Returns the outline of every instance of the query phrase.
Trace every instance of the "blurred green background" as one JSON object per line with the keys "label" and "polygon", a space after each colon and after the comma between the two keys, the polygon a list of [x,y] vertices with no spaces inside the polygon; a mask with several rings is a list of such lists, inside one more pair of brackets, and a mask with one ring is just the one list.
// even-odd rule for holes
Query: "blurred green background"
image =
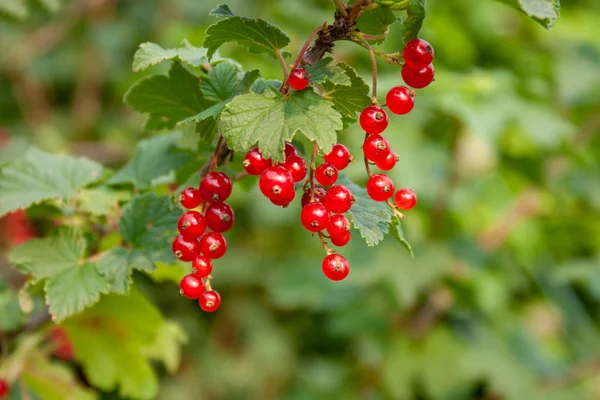
{"label": "blurred green background", "polygon": [[[213,315],[202,314],[195,303],[182,300],[172,279],[136,275],[136,283],[167,317],[182,323],[189,336],[178,372],[172,376],[161,370],[160,399],[399,399],[600,399],[600,93],[600,4],[594,0],[565,1],[555,28],[548,31],[515,10],[493,1],[461,0],[429,0],[422,36],[435,47],[436,82],[417,93],[415,110],[408,116],[392,118],[386,135],[401,159],[392,175],[397,185],[414,188],[420,203],[405,219],[405,232],[415,251],[414,261],[391,236],[376,248],[367,247],[357,233],[342,252],[350,260],[351,274],[344,282],[333,283],[324,278],[320,269],[323,252],[319,244],[299,224],[299,203],[286,210],[273,207],[257,190],[235,190],[230,202],[236,211],[236,226],[227,236],[230,252],[215,264],[214,285],[224,298],[221,309]],[[84,0],[62,1],[40,0],[21,9],[3,10],[9,16],[0,20],[0,128],[12,139],[12,148],[1,157],[12,157],[31,143],[47,151],[87,156],[117,169],[131,157],[139,140],[159,133],[142,132],[144,118],[124,105],[122,98],[128,87],[142,75],[131,72],[131,59],[140,42],[152,41],[164,47],[175,47],[185,38],[200,47],[206,26],[216,21],[207,15],[217,2],[186,0]],[[332,20],[333,6],[326,0],[228,1],[235,14],[266,18],[292,36],[291,51],[297,51],[315,25]],[[267,57],[249,54],[242,48],[229,45],[220,54],[237,59],[247,71],[258,67],[265,78],[280,78],[280,65]],[[337,43],[334,57],[355,66],[368,82],[370,78],[368,53],[352,43]],[[380,100],[391,86],[402,84],[398,68],[380,61]],[[338,136],[356,155],[360,154],[361,130],[355,125]],[[401,48],[402,41],[394,27],[382,50],[392,52]],[[348,171],[356,182],[365,183],[363,167],[356,161]],[[166,65],[148,72],[160,72]]]}

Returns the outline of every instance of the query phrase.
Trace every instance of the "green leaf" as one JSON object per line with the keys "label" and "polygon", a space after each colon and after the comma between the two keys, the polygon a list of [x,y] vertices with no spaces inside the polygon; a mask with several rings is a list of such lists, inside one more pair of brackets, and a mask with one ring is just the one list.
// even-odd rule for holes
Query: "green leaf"
{"label": "green leaf", "polygon": [[126,201],[130,196],[129,192],[111,190],[105,187],[98,188],[81,190],[76,197],[78,202],[77,209],[80,211],[96,216],[104,216],[115,212],[120,201]]}
{"label": "green leaf", "polygon": [[150,42],[142,43],[134,55],[132,68],[134,72],[142,71],[163,61],[170,60],[179,61],[193,67],[198,67],[209,62],[206,54],[207,50],[203,48],[199,48],[192,45],[186,40],[183,40],[182,47],[171,49],[165,49],[158,45]]}
{"label": "green leaf", "polygon": [[220,62],[209,71],[207,78],[203,80],[200,86],[202,92],[205,98],[212,101],[223,101],[229,99],[240,82],[239,70],[231,62]]}
{"label": "green leaf", "polygon": [[327,80],[337,85],[351,85],[351,80],[343,68],[338,65],[330,65],[334,59],[331,57],[326,57],[314,64],[306,67],[306,70],[310,77],[311,84],[322,83]]}
{"label": "green leaf", "polygon": [[548,28],[552,28],[556,19],[558,18],[560,11],[560,0],[496,0],[514,7],[545,27]]}
{"label": "green leaf", "polygon": [[426,11],[425,7],[424,0],[410,0],[406,9],[407,14],[407,18],[402,22],[402,34],[403,42],[405,43],[416,38],[422,26],[424,19],[426,16]]}
{"label": "green leaf", "polygon": [[[362,14],[356,21],[356,28],[360,30],[362,33],[375,36],[383,35],[387,34],[389,26],[393,24],[398,20],[394,12],[388,8],[384,7],[378,7]],[[383,41],[383,39],[373,41],[371,42],[379,43]]]}
{"label": "green leaf", "polygon": [[392,216],[392,221],[389,230],[392,235],[397,239],[408,252],[414,260],[414,255],[412,247],[406,239],[402,227],[402,222],[397,215]]}
{"label": "green leaf", "polygon": [[282,81],[276,80],[266,80],[262,78],[259,78],[253,83],[251,87],[251,91],[258,94],[262,94],[266,91],[268,87],[270,87],[276,90],[280,90],[280,89],[282,85]]}
{"label": "green leaf", "polygon": [[209,16],[222,17],[231,17],[235,15],[233,13],[227,4],[220,4],[215,8],[210,11]]}
{"label": "green leaf", "polygon": [[154,342],[151,346],[144,348],[144,354],[148,357],[163,362],[167,371],[171,374],[177,372],[181,357],[181,345],[187,342],[188,338],[186,333],[179,324],[171,321],[164,321],[159,328]]}
{"label": "green leaf", "polygon": [[117,247],[107,251],[97,262],[98,271],[104,276],[107,282],[110,287],[110,291],[119,294],[125,294],[129,293],[129,288],[132,281],[131,275],[132,271],[130,259],[131,253],[128,249],[121,247]]}
{"label": "green leaf", "polygon": [[75,196],[78,190],[99,179],[103,170],[102,166],[88,159],[55,155],[43,152],[35,148],[30,148],[24,157],[7,164],[0,169],[0,216],[17,209],[25,208],[34,203],[53,198],[69,198]]}
{"label": "green leaf", "polygon": [[235,151],[246,151],[256,143],[263,155],[276,162],[284,160],[284,141],[291,141],[296,133],[300,131],[311,141],[317,141],[319,147],[324,153],[328,153],[336,142],[336,131],[343,129],[340,114],[332,108],[332,103],[324,99],[311,90],[297,91],[288,96],[284,96],[280,93],[269,88],[262,94],[251,93],[235,97],[226,107],[222,114],[220,125],[221,131],[231,149]]}
{"label": "green leaf", "polygon": [[323,90],[323,97],[329,100],[334,104],[334,108],[345,118],[356,119],[357,113],[361,112],[363,109],[371,104],[371,99],[369,95],[369,87],[351,66],[340,62],[339,66],[350,79],[351,86],[335,84],[328,80],[322,84]]}
{"label": "green leaf", "polygon": [[28,9],[26,0],[3,0],[0,4],[0,13],[3,13],[13,18],[21,19],[26,17],[29,13],[29,9]]}
{"label": "green leaf", "polygon": [[228,42],[235,42],[239,45],[247,47],[249,51],[255,54],[268,54],[277,59],[277,52],[288,45],[290,41],[289,37],[277,27],[262,19],[252,19],[233,16],[218,22],[208,27],[203,45],[208,51],[209,60],[221,45]]}
{"label": "green leaf", "polygon": [[28,316],[21,310],[19,302],[18,294],[9,289],[5,290],[0,289],[0,315],[2,316],[0,319],[0,331],[7,332],[18,328],[27,322]]}

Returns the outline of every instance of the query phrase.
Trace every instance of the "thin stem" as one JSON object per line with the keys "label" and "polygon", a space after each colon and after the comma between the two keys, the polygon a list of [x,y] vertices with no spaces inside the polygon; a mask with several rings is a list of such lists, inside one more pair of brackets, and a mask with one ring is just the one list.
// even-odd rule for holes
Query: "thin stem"
{"label": "thin stem", "polygon": [[[328,25],[325,21],[324,24],[315,28],[311,33],[301,49],[292,67],[292,70],[296,68],[302,64],[302,59],[308,48],[316,35],[323,29]],[[280,92],[284,94],[286,93],[289,86],[289,81],[288,83],[289,75],[285,80],[281,88]]]}
{"label": "thin stem", "polygon": [[389,28],[387,28],[383,34],[379,35],[371,35],[363,33],[360,33],[360,37],[361,37],[366,40],[371,41],[381,40],[386,38],[388,36],[389,32]]}
{"label": "thin stem", "polygon": [[284,79],[282,80],[287,81],[288,77],[288,68],[286,64],[285,60],[281,51],[279,49],[277,52],[277,56],[279,61],[282,68]]}
{"label": "thin stem", "polygon": [[[373,176],[373,174],[370,168],[370,165],[368,160],[365,154],[364,158],[364,162],[366,171],[369,177]],[[365,135],[365,141],[368,137],[369,135],[367,132]]]}
{"label": "thin stem", "polygon": [[347,17],[348,15],[347,8],[346,10],[346,5],[340,0],[332,0],[337,9],[343,17]]}
{"label": "thin stem", "polygon": [[352,35],[356,38],[361,41],[364,47],[368,49],[371,60],[372,68],[372,77],[373,75],[372,84],[372,104],[378,104],[377,97],[377,62],[374,50],[367,40],[362,37],[358,32],[354,32]]}
{"label": "thin stem", "polygon": [[210,275],[206,277],[205,280],[204,284],[207,291],[211,291],[213,290],[211,284],[211,282],[212,276]]}
{"label": "thin stem", "polygon": [[[395,65],[402,66],[405,64],[401,62],[399,60],[401,54],[397,52],[397,53],[386,54],[386,53],[373,49],[374,54],[379,57],[383,59],[387,62]],[[361,35],[355,32],[348,38],[353,42],[367,49],[368,49],[366,41],[360,40]]]}
{"label": "thin stem", "polygon": [[217,167],[219,152],[220,154],[220,149],[224,142],[224,140],[223,136],[220,136],[219,138],[212,157],[210,165],[209,172],[213,172]]}
{"label": "thin stem", "polygon": [[311,159],[309,176],[310,188],[311,193],[310,196],[310,201],[314,203],[315,197],[315,188],[314,175],[316,168],[316,159],[318,148],[317,141],[314,141],[313,144]]}
{"label": "thin stem", "polygon": [[399,211],[398,210],[396,206],[388,199],[386,202],[390,208],[391,208],[394,213],[399,219],[403,219],[405,215]]}
{"label": "thin stem", "polygon": [[318,236],[322,246],[328,255],[335,253],[335,251],[334,250],[330,248],[325,240],[324,235],[322,232],[318,232]]}

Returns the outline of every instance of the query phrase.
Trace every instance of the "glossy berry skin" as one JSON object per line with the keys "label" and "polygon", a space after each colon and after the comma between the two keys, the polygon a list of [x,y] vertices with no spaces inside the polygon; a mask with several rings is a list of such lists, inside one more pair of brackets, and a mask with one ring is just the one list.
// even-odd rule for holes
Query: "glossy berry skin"
{"label": "glossy berry skin", "polygon": [[196,239],[203,235],[205,231],[207,226],[207,222],[204,216],[200,212],[194,211],[188,211],[179,218],[178,224],[178,229],[180,234],[189,239]]}
{"label": "glossy berry skin", "polygon": [[315,177],[318,183],[324,186],[329,186],[333,185],[336,181],[338,177],[338,170],[331,164],[327,163],[323,163],[316,168],[315,173]]}
{"label": "glossy berry skin", "polygon": [[371,161],[376,163],[384,161],[390,153],[391,151],[389,143],[383,136],[379,135],[369,135],[365,140],[363,144],[363,152],[366,158]]}
{"label": "glossy berry skin", "polygon": [[325,257],[322,263],[322,269],[325,276],[331,280],[336,281],[340,281],[347,277],[349,273],[349,265],[347,259],[343,256],[339,254],[330,254]]}
{"label": "glossy berry skin", "polygon": [[388,124],[388,118],[386,113],[381,106],[372,105],[367,107],[361,112],[360,117],[360,124],[362,128],[366,132],[371,135],[376,135],[382,132],[387,128]]}
{"label": "glossy berry skin", "polygon": [[390,151],[390,152],[386,158],[375,163],[378,168],[385,171],[388,171],[394,168],[396,164],[399,159],[398,155],[393,151]]}
{"label": "glossy berry skin", "polygon": [[410,210],[416,205],[417,201],[417,197],[415,193],[411,189],[407,188],[400,188],[396,193],[394,199],[395,203],[397,207],[403,210]]}
{"label": "glossy berry skin", "polygon": [[228,204],[221,202],[210,204],[205,213],[206,222],[208,226],[212,231],[217,232],[225,232],[231,229],[234,224],[235,220],[233,209]]}
{"label": "glossy berry skin", "polygon": [[285,146],[284,150],[285,154],[285,158],[286,160],[293,156],[298,157],[299,157],[299,154],[297,150],[291,143],[287,142],[285,142]]}
{"label": "glossy berry skin", "polygon": [[386,175],[382,174],[375,174],[368,179],[366,187],[367,193],[371,199],[378,202],[385,201],[392,197],[394,193],[394,185],[392,179]]}
{"label": "glossy berry skin", "polygon": [[[318,202],[318,203],[322,202],[322,201],[326,194],[326,190],[324,188],[320,187],[315,187],[314,201],[312,202]],[[310,203],[311,203],[311,192],[312,191],[308,190],[303,195],[301,199],[301,204],[302,208],[303,208]]]}
{"label": "glossy berry skin", "polygon": [[221,303],[221,298],[218,292],[214,291],[206,291],[199,297],[199,305],[201,309],[207,312],[212,312],[216,311],[219,307]]}
{"label": "glossy berry skin", "polygon": [[246,172],[250,175],[257,176],[261,174],[265,169],[272,166],[272,163],[270,159],[265,159],[262,154],[257,148],[253,148],[247,152],[245,157],[243,161],[243,165]]}
{"label": "glossy berry skin", "polygon": [[330,217],[329,223],[327,227],[327,233],[331,236],[340,236],[350,232],[350,223],[348,219],[344,215],[340,214],[335,214]]}
{"label": "glossy berry skin", "polygon": [[399,115],[404,115],[408,113],[413,109],[414,105],[414,92],[405,86],[396,86],[389,90],[386,96],[386,104],[389,110],[393,113]]}
{"label": "glossy berry skin", "polygon": [[313,232],[320,232],[328,226],[330,217],[330,213],[324,205],[320,203],[311,203],[302,209],[301,214],[301,220],[302,224],[308,231]]}
{"label": "glossy berry skin", "polygon": [[199,241],[200,252],[205,256],[211,259],[217,259],[222,257],[226,252],[227,248],[227,244],[225,238],[220,233],[216,232],[209,232],[202,236]]}
{"label": "glossy berry skin", "polygon": [[267,168],[261,175],[259,179],[259,187],[262,193],[268,198],[277,202],[292,198],[291,192],[294,192],[294,183],[292,175],[287,169],[282,166],[272,166],[274,167]]}
{"label": "glossy berry skin", "polygon": [[308,76],[304,68],[298,67],[300,68],[294,68],[290,73],[288,80],[289,85],[296,90],[303,90],[309,85],[309,81]]}
{"label": "glossy berry skin", "polygon": [[201,180],[199,190],[202,198],[208,202],[215,202],[224,201],[231,195],[232,189],[232,183],[230,178],[224,172],[210,172]]}
{"label": "glossy berry skin", "polygon": [[211,260],[205,256],[201,255],[197,257],[192,261],[192,267],[193,275],[199,278],[204,278],[208,276],[212,273],[212,269],[213,269]]}
{"label": "glossy berry skin", "polygon": [[414,69],[406,65],[404,65],[401,71],[402,78],[407,85],[413,88],[419,89],[427,86],[433,81],[435,72],[434,69],[433,64],[429,64],[429,65],[421,69]]}
{"label": "glossy berry skin", "polygon": [[324,158],[326,162],[332,165],[339,171],[345,169],[353,159],[347,147],[342,144],[337,144],[333,146],[333,147],[331,152],[327,154]]}
{"label": "glossy berry skin", "polygon": [[272,204],[286,208],[288,207],[290,203],[294,200],[295,196],[295,191],[293,190],[289,192],[285,192],[286,194],[275,199],[268,199],[270,200]]}
{"label": "glossy berry skin", "polygon": [[181,261],[186,262],[190,262],[199,255],[200,251],[200,247],[197,239],[187,239],[182,235],[178,235],[175,239],[172,245],[172,250],[175,257]]}
{"label": "glossy berry skin", "polygon": [[345,246],[350,240],[351,239],[351,235],[350,231],[349,231],[339,235],[331,235],[330,238],[331,243],[336,246],[339,247]]}
{"label": "glossy berry skin", "polygon": [[0,398],[4,397],[4,396],[8,395],[9,392],[9,388],[8,384],[5,380],[1,379],[0,380]]}
{"label": "glossy berry skin", "polygon": [[189,299],[197,299],[201,296],[204,291],[204,284],[201,278],[196,276],[192,274],[187,274],[189,275],[184,276],[180,282],[180,294],[184,296]]}
{"label": "glossy berry skin", "polygon": [[179,201],[182,206],[187,209],[192,209],[198,207],[202,202],[202,198],[198,190],[190,187],[185,189],[180,193],[179,197]]}
{"label": "glossy berry skin", "polygon": [[410,41],[404,46],[403,54],[404,62],[412,68],[421,69],[431,64],[434,58],[434,49],[426,40],[416,38]]}
{"label": "glossy berry skin", "polygon": [[289,171],[293,178],[294,182],[300,182],[306,177],[307,173],[307,166],[306,162],[302,157],[296,156],[291,156],[281,165]]}
{"label": "glossy berry skin", "polygon": [[330,212],[335,213],[344,213],[348,211],[351,207],[354,201],[353,195],[350,190],[346,187],[342,185],[335,185],[328,190],[323,201],[324,205]]}

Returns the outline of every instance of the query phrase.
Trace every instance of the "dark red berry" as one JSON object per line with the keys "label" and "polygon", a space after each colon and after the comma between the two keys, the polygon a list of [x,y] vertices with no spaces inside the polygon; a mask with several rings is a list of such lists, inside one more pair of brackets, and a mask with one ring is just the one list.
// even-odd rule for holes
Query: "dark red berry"
{"label": "dark red berry", "polygon": [[225,232],[229,230],[233,226],[235,219],[233,209],[228,204],[221,202],[210,204],[205,213],[206,221],[207,224],[210,229],[215,232]]}
{"label": "dark red berry", "polygon": [[351,234],[350,231],[337,235],[331,235],[330,238],[332,244],[338,247],[340,247],[344,246],[349,242],[351,238]]}
{"label": "dark red berry", "polygon": [[175,257],[181,261],[189,262],[199,255],[200,251],[200,247],[197,239],[187,239],[182,235],[178,235],[175,239],[172,245],[172,250]]}
{"label": "dark red berry", "polygon": [[268,199],[272,202],[271,203],[277,206],[281,206],[285,208],[294,200],[295,196],[295,191],[291,190],[293,191],[287,192],[286,192],[285,196],[281,196],[275,199]]}
{"label": "dark red berry", "polygon": [[348,219],[344,215],[340,214],[335,214],[330,217],[329,223],[327,227],[327,231],[330,236],[339,236],[350,232],[350,223]]}
{"label": "dark red berry", "polygon": [[334,281],[338,281],[342,280],[348,276],[349,272],[349,266],[348,262],[345,257],[339,254],[330,254],[323,259],[322,265],[322,269],[327,278]]}
{"label": "dark red berry", "polygon": [[200,278],[204,278],[208,276],[212,273],[212,264],[210,259],[205,256],[201,255],[192,260],[192,265],[193,275]]}
{"label": "dark red berry", "polygon": [[[326,192],[324,188],[320,187],[315,187],[314,200],[313,202],[321,202],[322,200],[325,196]],[[311,202],[311,193],[310,189],[304,193],[301,200],[301,204],[302,208],[303,208]]]}
{"label": "dark red berry", "polygon": [[415,193],[411,189],[407,188],[400,188],[396,193],[394,199],[395,203],[397,207],[403,210],[410,210],[416,205],[417,201],[417,197]]}
{"label": "dark red berry", "polygon": [[326,162],[318,166],[315,171],[315,177],[317,181],[320,184],[324,186],[329,186],[333,185],[336,181],[338,177],[338,171],[333,165]]}
{"label": "dark red berry", "polygon": [[351,209],[350,208],[355,200],[350,190],[346,187],[342,185],[335,185],[328,190],[326,194],[323,202],[326,207],[330,212],[335,213],[344,213]]}
{"label": "dark red berry", "polygon": [[366,158],[371,161],[376,162],[381,162],[386,159],[389,154],[391,150],[388,141],[383,136],[379,135],[369,135],[365,140],[363,146],[363,152]]}
{"label": "dark red berry", "polygon": [[321,231],[327,227],[329,223],[330,214],[326,207],[320,203],[311,203],[302,209],[301,214],[301,221],[303,225],[308,231],[313,232],[317,232]]}
{"label": "dark red berry", "polygon": [[375,135],[381,133],[387,128],[388,124],[388,119],[387,115],[384,110],[379,106],[373,105],[367,107],[361,112],[360,119],[360,124],[362,128],[366,132],[371,135]]}
{"label": "dark red berry", "polygon": [[306,88],[309,84],[309,80],[305,68],[294,68],[290,73],[288,80],[289,85],[296,90],[302,90]]}
{"label": "dark red berry", "polygon": [[265,159],[262,155],[258,148],[254,148],[248,151],[243,161],[243,165],[246,172],[251,175],[257,176],[261,174],[265,169],[272,166],[272,163],[270,159]]}
{"label": "dark red berry", "polygon": [[232,183],[230,178],[224,172],[210,172],[201,180],[199,190],[203,199],[209,202],[214,202],[225,201],[230,195],[232,191]]}
{"label": "dark red berry", "polygon": [[195,211],[186,211],[180,218],[178,222],[178,229],[180,234],[189,239],[196,239],[204,234],[207,224],[205,217],[199,212]]}
{"label": "dark red berry", "polygon": [[293,178],[294,182],[300,182],[306,177],[307,173],[307,166],[306,162],[302,157],[296,156],[291,156],[281,165],[289,171]]}
{"label": "dark red berry", "polygon": [[226,252],[227,248],[227,244],[225,238],[220,233],[216,232],[209,232],[202,236],[199,241],[200,252],[204,255],[210,259],[217,259],[223,256]]}
{"label": "dark red berry", "polygon": [[261,175],[259,179],[259,187],[262,193],[268,198],[275,201],[280,202],[284,200],[289,200],[293,199],[294,185],[294,181],[290,172],[285,168],[281,166],[272,166],[274,167],[267,168]]}
{"label": "dark red berry", "polygon": [[212,312],[216,311],[219,307],[221,303],[221,298],[218,292],[214,291],[206,291],[199,297],[199,304],[202,310],[208,312]]}
{"label": "dark red berry", "polygon": [[9,391],[9,387],[7,382],[3,379],[0,379],[0,398],[4,397],[4,396],[8,395]]}
{"label": "dark red berry", "polygon": [[423,88],[429,85],[433,81],[435,72],[434,69],[433,64],[429,64],[429,65],[421,69],[416,69],[412,68],[407,65],[404,65],[401,71],[402,78],[407,85],[417,89]]}
{"label": "dark red berry", "polygon": [[333,150],[324,157],[324,158],[327,163],[331,164],[339,171],[344,170],[353,159],[347,147],[342,144],[337,144],[333,146]]}
{"label": "dark red berry", "polygon": [[397,155],[394,151],[390,151],[390,152],[386,158],[375,163],[378,168],[385,171],[389,171],[389,170],[393,169],[399,159]]}
{"label": "dark red berry", "polygon": [[432,46],[426,41],[422,39],[413,39],[406,44],[403,51],[403,55],[405,63],[411,67],[417,69],[421,69],[429,65],[433,61],[434,57],[434,50]]}
{"label": "dark red berry", "polygon": [[180,294],[184,296],[189,299],[197,299],[201,296],[204,291],[204,284],[201,278],[191,274],[187,274],[189,275],[184,276],[180,282]]}
{"label": "dark red berry", "polygon": [[285,142],[285,150],[284,148],[285,156],[286,160],[292,156],[299,157],[299,154],[297,150],[291,143],[287,142]]}
{"label": "dark red berry", "polygon": [[190,187],[185,189],[180,193],[179,198],[180,203],[184,208],[191,209],[198,207],[202,202],[202,198],[198,190]]}
{"label": "dark red berry", "polygon": [[394,193],[394,185],[392,179],[386,175],[382,174],[375,174],[369,178],[366,187],[367,193],[372,200],[377,201],[385,201],[392,197]]}
{"label": "dark red berry", "polygon": [[52,355],[60,359],[67,361],[73,361],[74,357],[74,352],[73,345],[68,333],[64,327],[59,325],[55,325],[50,329],[48,337],[50,343],[52,348]]}
{"label": "dark red berry", "polygon": [[386,104],[389,110],[393,113],[399,115],[403,115],[409,113],[413,109],[414,105],[414,92],[408,88],[404,86],[396,86],[389,90],[386,96]]}

